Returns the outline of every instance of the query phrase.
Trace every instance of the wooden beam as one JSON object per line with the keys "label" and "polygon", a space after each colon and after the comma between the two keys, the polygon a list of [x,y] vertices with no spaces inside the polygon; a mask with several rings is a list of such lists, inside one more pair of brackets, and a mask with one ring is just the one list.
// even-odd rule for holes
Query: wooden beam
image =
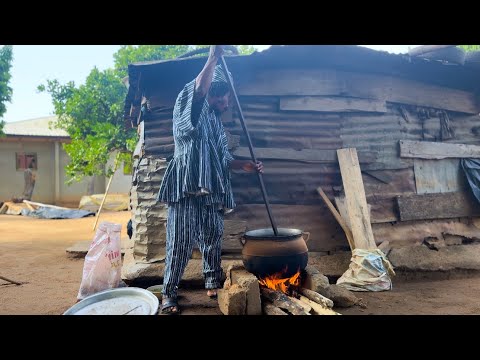
{"label": "wooden beam", "polygon": [[[331,163],[337,163],[337,157],[336,150],[303,149],[299,150],[279,148],[256,148],[255,151],[256,156],[261,159],[281,160],[304,161],[309,161]],[[376,161],[376,153],[364,151],[358,153],[360,163],[372,163]],[[238,147],[233,153],[234,156],[245,158],[250,158],[249,149],[246,147]]]}
{"label": "wooden beam", "polygon": [[477,102],[473,93],[464,91],[391,76],[322,69],[302,70],[293,70],[269,70],[258,72],[253,80],[243,83],[238,87],[239,95],[244,96],[340,96],[367,99],[400,104],[404,104],[435,108],[472,114],[479,114],[480,106]]}
{"label": "wooden beam", "polygon": [[401,221],[420,220],[454,218],[476,216],[480,215],[480,205],[475,201],[471,195],[466,192],[453,192],[449,193],[426,194],[418,195],[409,195],[396,197]]}
{"label": "wooden beam", "polygon": [[350,112],[363,112],[386,113],[388,112],[385,101],[347,97],[333,97],[325,96],[323,97],[307,96],[301,97],[282,97],[280,100],[280,110],[295,111],[333,112],[337,113]]}
{"label": "wooden beam", "polygon": [[400,140],[400,157],[409,158],[435,159],[456,158],[480,158],[480,146],[460,144],[435,142]]}
{"label": "wooden beam", "polygon": [[458,46],[456,45],[422,45],[409,50],[409,52],[408,52],[410,56],[416,56],[420,55],[439,50],[443,49]]}
{"label": "wooden beam", "polygon": [[322,187],[317,187],[317,191],[322,198],[333,215],[344,231],[351,250],[353,251],[355,248],[355,244],[353,239],[353,235],[350,228],[347,224],[345,218],[340,215],[321,188]]}
{"label": "wooden beam", "polygon": [[349,216],[355,247],[361,249],[375,249],[376,247],[370,221],[370,216],[366,199],[365,192],[356,150],[355,148],[349,148],[345,149],[338,149],[337,152],[345,195],[347,211]]}

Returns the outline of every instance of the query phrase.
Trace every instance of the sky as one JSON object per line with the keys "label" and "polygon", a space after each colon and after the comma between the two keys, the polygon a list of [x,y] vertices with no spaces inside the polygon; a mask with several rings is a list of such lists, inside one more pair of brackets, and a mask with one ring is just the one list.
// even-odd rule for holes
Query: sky
{"label": "sky", "polygon": [[[13,90],[12,102],[6,104],[7,111],[2,118],[7,122],[12,122],[53,115],[53,106],[50,96],[46,93],[38,93],[36,89],[41,84],[46,84],[46,80],[52,80],[56,79],[63,84],[69,81],[74,81],[77,85],[82,84],[94,66],[102,70],[113,66],[113,54],[119,49],[121,45],[13,45],[13,62],[11,72],[12,76],[10,84]],[[391,53],[407,53],[408,49],[419,45],[360,45],[377,50],[387,51]],[[266,49],[271,45],[252,45],[259,51]]]}

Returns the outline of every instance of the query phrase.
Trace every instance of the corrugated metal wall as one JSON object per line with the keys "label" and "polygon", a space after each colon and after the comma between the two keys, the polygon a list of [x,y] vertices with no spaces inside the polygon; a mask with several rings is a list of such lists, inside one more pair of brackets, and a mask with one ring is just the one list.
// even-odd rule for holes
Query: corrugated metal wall
{"label": "corrugated metal wall", "polygon": [[[431,102],[427,99],[425,107],[418,106],[422,99],[405,96],[407,104],[389,101],[380,94],[374,99],[362,97],[366,94],[379,94],[378,91],[360,91],[358,98],[353,97],[352,88],[367,88],[371,85],[367,82],[350,88],[349,97],[333,94],[336,110],[317,108],[295,111],[279,109],[282,99],[293,98],[290,91],[287,96],[266,96],[269,86],[259,83],[260,95],[255,96],[256,83],[248,84],[248,96],[243,96],[240,88],[239,98],[254,148],[267,149],[274,154],[275,149],[306,150],[317,150],[323,160],[289,159],[280,157],[265,159],[260,158],[265,164],[265,185],[271,203],[280,206],[281,211],[274,213],[279,226],[291,226],[296,223],[304,225],[306,232],[315,229],[323,234],[312,234],[311,249],[329,250],[346,242],[343,234],[327,211],[317,211],[326,208],[316,191],[319,185],[334,202],[334,187],[341,187],[342,181],[336,157],[330,155],[338,148],[355,147],[360,156],[374,153],[373,159],[362,162],[363,180],[368,202],[372,208],[372,223],[378,223],[396,221],[395,196],[416,193],[413,159],[399,158],[399,140],[417,140],[442,141],[441,120],[429,106]],[[167,157],[173,153],[173,144],[171,119],[173,99],[163,99],[151,91],[143,118],[145,122],[145,154]],[[262,226],[259,217],[248,215],[248,208],[255,208],[256,214],[261,213],[263,201],[256,176],[240,173],[232,173],[233,188],[239,210],[229,217],[253,221],[254,226]],[[480,144],[480,118],[476,115],[450,111],[448,113],[455,136],[445,141],[474,144]],[[225,127],[228,133],[239,138],[239,147],[248,147],[238,116],[235,112],[224,117]],[[401,98],[402,91],[408,93],[411,88],[393,88],[396,98]],[[332,99],[327,90],[341,88],[333,83],[329,80],[325,93]],[[324,84],[311,79],[307,88],[313,89]],[[434,88],[444,96],[448,96],[448,88]],[[365,102],[351,106],[353,100],[359,99]],[[310,214],[307,206],[314,206],[315,212]],[[269,227],[268,218],[264,217],[264,226]],[[338,104],[345,104],[344,109],[338,110]],[[376,101],[369,110],[369,101]],[[362,74],[363,81],[368,78],[368,74]],[[304,79],[306,71],[299,69]],[[375,83],[379,84],[379,77],[375,75]],[[323,100],[322,95],[313,99]],[[470,99],[472,94],[464,93]],[[431,93],[426,98],[434,98]],[[238,146],[232,150],[234,155]]]}

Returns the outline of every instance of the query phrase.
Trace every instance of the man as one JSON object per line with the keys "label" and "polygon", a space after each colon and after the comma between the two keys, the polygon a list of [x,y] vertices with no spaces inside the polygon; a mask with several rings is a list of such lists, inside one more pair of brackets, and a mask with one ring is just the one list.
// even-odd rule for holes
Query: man
{"label": "man", "polygon": [[177,97],[173,113],[173,132],[175,144],[175,153],[166,170],[158,195],[158,201],[168,203],[166,253],[164,279],[162,293],[162,314],[175,314],[180,311],[177,300],[177,289],[196,242],[202,254],[204,279],[208,297],[216,298],[216,290],[221,287],[222,274],[221,259],[221,245],[224,227],[223,216],[235,208],[230,179],[230,169],[241,169],[247,172],[263,171],[263,164],[259,162],[234,160],[228,150],[227,138],[219,115],[228,110],[230,89],[221,67],[217,63],[223,54],[223,46],[212,46],[205,66],[196,78],[187,84]]}

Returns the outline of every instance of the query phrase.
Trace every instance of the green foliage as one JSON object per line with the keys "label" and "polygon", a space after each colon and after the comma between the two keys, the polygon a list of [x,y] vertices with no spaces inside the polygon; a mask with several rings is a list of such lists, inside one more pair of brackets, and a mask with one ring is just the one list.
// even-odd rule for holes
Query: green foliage
{"label": "green foliage", "polygon": [[459,45],[459,47],[468,52],[475,51],[480,51],[480,45]]}
{"label": "green foliage", "polygon": [[255,48],[253,46],[249,45],[236,45],[237,49],[239,50],[239,54],[244,55],[248,55],[254,52],[255,50]]}
{"label": "green foliage", "polygon": [[115,68],[123,76],[127,76],[128,65],[135,62],[150,61],[168,59],[172,59],[193,49],[188,45],[142,45],[138,46],[128,45],[124,45],[114,54]]}
{"label": "green foliage", "polygon": [[[209,45],[142,45],[138,46],[128,45],[124,45],[114,54],[115,68],[123,76],[127,76],[128,72],[128,65],[132,63],[146,61],[151,61],[172,59],[196,49],[211,46]],[[252,54],[256,49],[250,45],[235,45],[238,49],[240,54],[245,55]],[[200,55],[207,57],[208,53]]]}
{"label": "green foliage", "polygon": [[5,135],[3,132],[4,122],[2,119],[6,111],[6,107],[5,103],[11,101],[12,93],[12,88],[8,85],[11,78],[10,70],[11,68],[13,57],[13,48],[11,45],[0,47],[0,137]]}
{"label": "green foliage", "polygon": [[39,85],[38,90],[47,92],[51,95],[56,115],[59,119],[56,127],[66,130],[72,139],[71,143],[64,145],[65,150],[70,157],[70,162],[66,167],[66,173],[69,178],[67,182],[80,181],[84,176],[101,175],[110,176],[113,168],[106,166],[111,153],[115,151],[124,152],[133,152],[136,140],[136,132],[132,129],[128,131],[124,129],[123,112],[126,89],[117,70],[109,69],[100,71],[95,67],[88,76],[84,85],[77,86],[72,82],[62,85],[56,80],[48,80],[46,85]]}
{"label": "green foliage", "polygon": [[[128,74],[128,65],[135,62],[171,59],[202,46],[182,45],[123,45],[114,55],[114,68],[101,71],[94,67],[83,85],[77,86],[72,81],[62,85],[56,80],[47,80],[46,84],[38,86],[39,92],[46,92],[50,94],[58,120],[56,127],[66,130],[71,138],[71,143],[63,146],[70,158],[70,163],[66,166],[67,182],[81,181],[84,176],[100,175],[110,176],[114,169],[106,166],[112,153],[117,152],[116,162],[132,163],[132,153],[136,145],[137,137],[135,129],[125,130],[123,116],[125,99],[127,90],[122,81]],[[243,55],[254,51],[253,47],[246,45],[242,45],[238,48]]]}

